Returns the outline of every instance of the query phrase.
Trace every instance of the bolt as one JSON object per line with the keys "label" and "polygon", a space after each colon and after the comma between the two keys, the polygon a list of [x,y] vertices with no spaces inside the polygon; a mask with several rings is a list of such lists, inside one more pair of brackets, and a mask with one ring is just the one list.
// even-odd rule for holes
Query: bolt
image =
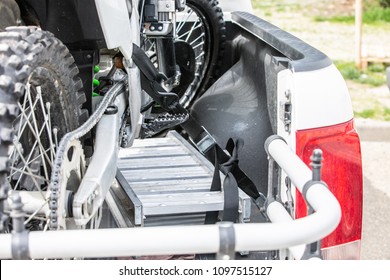
{"label": "bolt", "polygon": [[10,214],[13,219],[13,231],[17,233],[23,232],[25,230],[24,225],[24,217],[23,204],[20,196],[18,193],[14,193],[11,199],[12,199],[11,210],[12,208],[11,214]]}
{"label": "bolt", "polygon": [[291,91],[289,89],[285,91],[285,97],[288,99],[290,99],[291,95]]}
{"label": "bolt", "polygon": [[118,111],[118,107],[114,105],[109,105],[111,106],[108,106],[105,112],[106,115],[113,115],[117,113]]}
{"label": "bolt", "polygon": [[312,156],[311,157],[312,162],[313,166],[315,164],[321,164],[321,163],[323,159],[322,154],[322,150],[320,149],[315,149],[313,152]]}
{"label": "bolt", "polygon": [[311,159],[311,164],[310,164],[312,168],[313,181],[320,181],[321,179],[321,170],[323,157],[322,156],[322,150],[318,149],[315,149],[312,154]]}

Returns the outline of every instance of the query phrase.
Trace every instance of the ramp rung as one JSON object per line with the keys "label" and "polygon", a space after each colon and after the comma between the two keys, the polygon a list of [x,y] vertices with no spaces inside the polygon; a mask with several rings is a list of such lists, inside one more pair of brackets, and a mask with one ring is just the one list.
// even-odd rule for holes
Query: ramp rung
{"label": "ramp rung", "polygon": [[223,209],[223,193],[219,192],[200,192],[196,193],[175,193],[169,194],[147,195],[140,195],[138,196],[142,203],[144,208],[144,215],[161,215],[168,214],[191,213],[196,213],[210,211],[218,211]]}

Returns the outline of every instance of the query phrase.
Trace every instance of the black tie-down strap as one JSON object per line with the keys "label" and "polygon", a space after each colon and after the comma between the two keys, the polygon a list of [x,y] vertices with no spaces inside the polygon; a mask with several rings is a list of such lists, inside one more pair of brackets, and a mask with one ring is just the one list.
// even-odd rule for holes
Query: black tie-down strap
{"label": "black tie-down strap", "polygon": [[[191,116],[186,122],[181,124],[181,126],[188,134],[191,138],[195,144],[210,162],[215,163],[215,151],[217,154],[217,159],[220,166],[227,162],[231,159],[232,155],[227,154],[215,141],[207,131],[201,126]],[[256,186],[250,178],[243,171],[238,164],[231,171],[240,189],[253,199],[255,201],[256,205],[261,206],[259,203],[262,198],[259,193]],[[233,150],[229,147],[233,146],[232,145],[230,140],[227,145],[227,150]],[[222,173],[226,174],[223,169],[221,169]],[[204,139],[211,139],[205,142]],[[204,146],[203,148],[203,143],[208,143]]]}
{"label": "black tie-down strap", "polygon": [[[237,222],[236,221],[238,217],[239,201],[239,195],[238,190],[239,186],[236,179],[233,174],[234,170],[238,167],[239,160],[238,159],[238,154],[239,150],[243,147],[243,140],[241,139],[233,140],[231,137],[228,141],[226,148],[227,152],[231,155],[230,159],[226,162],[221,164],[219,162],[219,157],[218,152],[215,145],[214,148],[215,166],[213,178],[210,191],[221,191],[221,180],[219,171],[221,170],[226,176],[223,183],[224,201],[223,215],[221,219],[223,221]],[[218,211],[215,211],[206,213],[205,224],[213,224],[217,222],[219,213]]]}
{"label": "black tie-down strap", "polygon": [[[198,148],[210,162],[219,163],[214,166],[218,167],[216,172],[222,171],[226,176],[226,184],[235,184],[249,196],[257,202],[260,197],[259,193],[255,185],[249,177],[242,171],[238,165],[238,160],[237,156],[238,150],[243,144],[232,141],[228,141],[227,149],[232,155],[227,154],[214,140],[204,146],[205,142],[203,142],[202,147],[198,145]],[[165,76],[159,73],[143,50],[137,46],[133,44],[133,54],[132,58],[134,62],[140,70],[142,81],[142,87],[153,100],[161,105],[167,112],[177,114],[188,114],[188,112],[179,102],[179,97],[174,93],[168,93],[159,85]],[[195,143],[200,143],[202,139],[208,138],[212,139],[211,135],[194,119],[189,115],[188,119],[180,125],[188,134]],[[226,202],[230,203],[230,198],[227,198]]]}

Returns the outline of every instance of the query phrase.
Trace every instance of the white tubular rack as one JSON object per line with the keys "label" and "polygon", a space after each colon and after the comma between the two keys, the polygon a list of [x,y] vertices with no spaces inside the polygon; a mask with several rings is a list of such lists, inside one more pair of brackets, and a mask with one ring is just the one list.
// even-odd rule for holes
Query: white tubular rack
{"label": "white tubular rack", "polygon": [[[277,202],[270,203],[267,209],[267,214],[280,222],[272,223],[252,223],[231,225],[230,235],[226,233],[226,227],[218,224],[212,225],[170,226],[88,230],[49,231],[45,232],[30,232],[27,237],[29,254],[31,258],[42,258],[101,257],[179,254],[216,253],[226,247],[226,243],[236,251],[274,250],[293,247],[298,245],[311,243],[319,240],[330,234],[337,226],[341,218],[341,209],[337,200],[327,187],[319,183],[307,189],[305,197],[315,212],[307,217],[295,220],[283,218],[286,210]],[[311,171],[286,144],[282,139],[276,138],[268,143],[268,153],[286,173],[301,193],[305,184],[311,180]],[[0,234],[0,259],[12,258],[12,234]]]}

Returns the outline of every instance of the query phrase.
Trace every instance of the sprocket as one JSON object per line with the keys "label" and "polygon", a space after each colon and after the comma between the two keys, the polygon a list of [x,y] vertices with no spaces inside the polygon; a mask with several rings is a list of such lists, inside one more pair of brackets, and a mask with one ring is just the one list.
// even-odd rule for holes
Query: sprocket
{"label": "sprocket", "polygon": [[62,230],[67,229],[73,229],[78,228],[74,222],[72,218],[72,199],[73,195],[77,190],[79,186],[86,169],[86,163],[84,154],[82,146],[79,140],[72,140],[69,144],[66,150],[66,155],[62,163],[61,168],[60,178],[58,186],[59,186],[58,202],[58,229]]}

